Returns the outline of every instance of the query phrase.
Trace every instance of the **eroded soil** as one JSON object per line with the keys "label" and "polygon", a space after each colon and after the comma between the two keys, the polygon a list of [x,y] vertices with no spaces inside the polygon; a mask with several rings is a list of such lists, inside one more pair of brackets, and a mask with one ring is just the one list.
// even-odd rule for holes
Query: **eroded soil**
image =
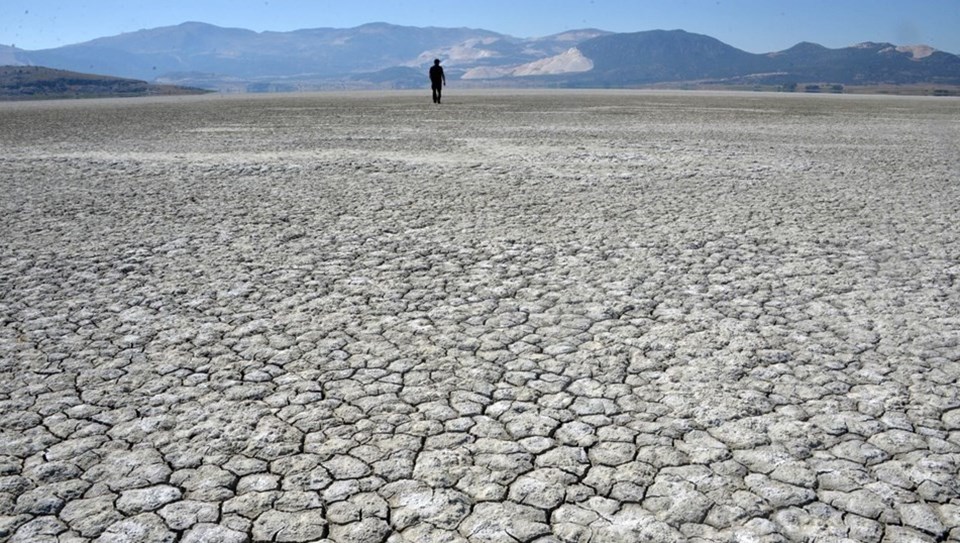
{"label": "eroded soil", "polygon": [[441,107],[423,93],[200,98],[0,104],[0,539],[13,542],[258,541],[410,542],[803,541],[960,541],[960,102],[951,99],[632,92],[466,93],[450,88]]}

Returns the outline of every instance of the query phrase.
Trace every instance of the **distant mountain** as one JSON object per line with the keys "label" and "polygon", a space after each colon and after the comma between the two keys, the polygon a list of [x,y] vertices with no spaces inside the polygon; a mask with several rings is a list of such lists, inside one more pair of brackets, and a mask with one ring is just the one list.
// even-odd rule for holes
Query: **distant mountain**
{"label": "distant mountain", "polygon": [[19,54],[24,54],[22,50],[10,46],[0,45],[0,66],[18,64],[17,58]]}
{"label": "distant mountain", "polygon": [[777,70],[796,81],[826,81],[847,84],[872,84],[877,83],[900,84],[923,83],[960,85],[960,57],[935,50],[926,46],[900,47],[887,43],[864,43],[841,49],[829,49],[816,44],[804,42],[784,51],[767,55],[774,64]]}
{"label": "distant mountain", "polygon": [[724,78],[771,71],[774,63],[767,57],[753,54],[737,49],[711,37],[678,30],[669,31],[656,30],[625,34],[617,34],[595,38],[581,43],[578,47],[586,57],[593,60],[593,71],[583,80],[588,81],[634,84]]}
{"label": "distant mountain", "polygon": [[361,72],[373,72],[400,65],[409,65],[428,52],[440,52],[458,44],[501,40],[508,37],[484,30],[406,27],[376,23],[349,29],[320,28],[287,32],[257,32],[241,29],[223,28],[203,23],[190,22],[175,26],[143,30],[52,49],[19,53],[16,58],[23,63],[152,80],[170,73],[196,72],[256,80],[300,74],[310,78],[345,78]]}
{"label": "distant mountain", "polygon": [[143,81],[79,73],[38,67],[22,66],[0,66],[0,100],[20,100],[62,98],[114,97],[135,96],[193,94],[201,94],[208,91],[165,85],[155,85]]}
{"label": "distant mountain", "polygon": [[442,59],[450,81],[460,80],[471,85],[524,86],[617,87],[686,82],[779,85],[794,83],[821,83],[851,85],[928,83],[960,86],[960,57],[923,46],[905,47],[882,43],[868,43],[834,50],[804,42],[784,51],[758,55],[734,48],[711,37],[678,30],[659,30],[617,34],[595,29],[580,29],[540,38],[518,38],[481,29],[459,28],[423,28],[374,23],[347,29],[321,28],[282,32],[257,32],[193,22],[117,35],[53,49],[29,51],[0,46],[0,63],[44,66],[166,83],[242,92],[339,88],[418,88],[426,85],[426,70],[434,58]]}
{"label": "distant mountain", "polygon": [[604,36],[582,42],[577,47],[594,65],[592,71],[570,79],[570,83],[577,86],[626,86],[668,82],[719,82],[746,84],[826,83],[843,85],[910,84],[918,83],[960,85],[960,57],[924,46],[896,46],[886,43],[865,43],[841,49],[829,49],[813,43],[801,43],[785,51],[766,54],[753,54],[737,49],[710,37],[678,30],[670,31],[654,31]]}

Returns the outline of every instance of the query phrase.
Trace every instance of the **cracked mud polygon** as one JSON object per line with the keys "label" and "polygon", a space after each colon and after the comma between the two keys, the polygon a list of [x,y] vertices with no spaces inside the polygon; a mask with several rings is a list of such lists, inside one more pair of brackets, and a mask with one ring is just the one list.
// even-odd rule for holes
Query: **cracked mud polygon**
{"label": "cracked mud polygon", "polygon": [[257,542],[960,541],[960,220],[960,117],[956,99],[638,92],[466,92],[450,88],[441,107],[421,93],[321,94],[0,104],[0,540],[14,542]]}

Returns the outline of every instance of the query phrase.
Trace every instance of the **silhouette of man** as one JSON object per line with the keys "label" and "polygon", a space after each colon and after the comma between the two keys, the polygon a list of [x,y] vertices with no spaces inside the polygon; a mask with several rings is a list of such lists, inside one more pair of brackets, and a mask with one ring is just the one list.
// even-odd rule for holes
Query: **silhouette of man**
{"label": "silhouette of man", "polygon": [[439,59],[435,59],[434,64],[429,71],[429,76],[431,81],[433,101],[435,103],[440,104],[441,102],[442,87],[446,85],[445,75]]}

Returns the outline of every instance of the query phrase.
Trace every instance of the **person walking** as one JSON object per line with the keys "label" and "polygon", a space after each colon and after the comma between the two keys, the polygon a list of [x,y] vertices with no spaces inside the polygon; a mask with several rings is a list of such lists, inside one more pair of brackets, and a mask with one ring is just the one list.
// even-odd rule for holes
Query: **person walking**
{"label": "person walking", "polygon": [[437,104],[441,104],[442,87],[446,85],[446,81],[444,71],[440,64],[441,60],[435,58],[434,64],[429,71],[429,76],[431,81],[433,102]]}

